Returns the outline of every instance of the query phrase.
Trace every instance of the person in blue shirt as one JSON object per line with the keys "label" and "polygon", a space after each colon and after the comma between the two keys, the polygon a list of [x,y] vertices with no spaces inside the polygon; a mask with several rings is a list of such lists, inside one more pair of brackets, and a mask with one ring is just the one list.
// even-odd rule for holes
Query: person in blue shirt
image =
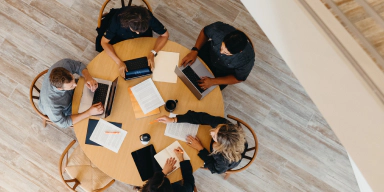
{"label": "person in blue shirt", "polygon": [[117,56],[115,51],[112,45],[121,41],[141,37],[152,37],[152,31],[156,32],[159,36],[152,50],[147,55],[148,60],[148,64],[152,70],[155,66],[154,62],[154,58],[157,54],[164,46],[169,38],[169,34],[167,30],[161,22],[153,16],[153,15],[149,10],[144,7],[138,6],[132,6],[120,9],[113,17],[110,25],[105,34],[101,39],[101,45],[105,51],[112,59],[118,66],[120,75],[125,79],[125,72],[127,72],[126,66],[122,60]]}

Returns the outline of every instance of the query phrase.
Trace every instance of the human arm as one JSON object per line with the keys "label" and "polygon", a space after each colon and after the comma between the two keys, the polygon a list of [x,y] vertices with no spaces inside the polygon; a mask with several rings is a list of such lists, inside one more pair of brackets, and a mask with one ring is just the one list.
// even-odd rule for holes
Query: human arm
{"label": "human arm", "polygon": [[229,164],[222,154],[212,154],[211,156],[207,149],[203,148],[205,149],[200,150],[198,154],[198,155],[204,162],[204,167],[209,169],[211,172],[212,173],[216,173],[220,174],[223,173],[228,170],[228,166]]}
{"label": "human arm", "polygon": [[[168,40],[169,36],[169,34],[167,30],[166,32],[158,37],[154,46],[153,50],[157,53],[164,47]],[[148,59],[148,66],[153,70],[155,66],[154,61],[154,57],[155,57],[153,53],[151,52],[149,52],[147,57]]]}
{"label": "human arm", "polygon": [[93,92],[97,89],[98,85],[97,81],[94,79],[93,78],[89,73],[87,69],[86,68],[81,71],[83,72],[81,72],[83,77],[84,77],[87,88],[88,88]]}
{"label": "human arm", "polygon": [[[181,64],[182,65],[184,66],[189,65],[194,63],[197,57],[198,53],[198,51],[194,50],[192,50],[182,59]],[[208,41],[208,37],[206,36],[204,32],[204,27],[200,32],[200,33],[197,39],[194,47],[195,47],[199,50],[201,49],[204,44]]]}
{"label": "human arm", "polygon": [[88,117],[93,115],[97,115],[103,113],[104,109],[104,108],[101,102],[100,102],[91,106],[89,109],[82,113],[76,114],[72,114],[70,117],[72,121],[73,124],[75,124],[80,121]]}
{"label": "human arm", "polygon": [[243,81],[238,80],[234,75],[228,75],[228,76],[212,78],[208,77],[202,77],[201,80],[198,81],[200,87],[204,90],[210,88],[211,86],[218,85],[225,85],[234,84],[242,82]]}
{"label": "human arm", "polygon": [[117,56],[115,51],[113,47],[113,45],[109,44],[110,40],[103,36],[101,40],[101,45],[108,56],[110,56],[113,61],[117,64],[120,75],[124,78],[125,78],[125,72],[127,72],[128,71],[124,62]]}
{"label": "human arm", "polygon": [[178,124],[179,123],[187,123],[196,124],[209,125],[212,127],[217,127],[217,125],[222,124],[224,124],[228,122],[225,118],[217,116],[213,116],[204,112],[197,112],[189,110],[186,114],[182,115],[178,115],[176,116]]}

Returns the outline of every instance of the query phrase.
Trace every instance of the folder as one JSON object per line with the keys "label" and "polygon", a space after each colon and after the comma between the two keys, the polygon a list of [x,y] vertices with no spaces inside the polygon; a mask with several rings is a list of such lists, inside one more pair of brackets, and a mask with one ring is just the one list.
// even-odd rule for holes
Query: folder
{"label": "folder", "polygon": [[157,162],[154,157],[155,154],[156,156],[156,152],[152,144],[150,145],[145,147],[131,153],[132,156],[139,173],[142,180],[143,181],[145,181],[152,177],[155,172],[160,171],[162,170],[160,166]]}
{"label": "folder", "polygon": [[129,87],[128,90],[132,104],[132,106],[134,113],[136,119],[153,115],[161,113],[160,112],[160,108],[157,108],[150,112],[146,114],[145,115],[141,108],[139,104],[136,99],[131,90],[131,87]]}
{"label": "folder", "polygon": [[[102,146],[96,143],[91,140],[90,139],[91,136],[99,120],[91,119],[89,119],[87,131],[86,137],[85,144],[88,144],[98,146]],[[112,122],[108,122],[120,128],[122,127],[122,124],[120,123]]]}

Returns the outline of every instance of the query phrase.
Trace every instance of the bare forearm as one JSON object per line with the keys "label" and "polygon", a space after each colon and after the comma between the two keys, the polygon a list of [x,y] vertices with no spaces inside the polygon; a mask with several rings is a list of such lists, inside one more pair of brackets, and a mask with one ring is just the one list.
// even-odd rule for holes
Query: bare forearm
{"label": "bare forearm", "polygon": [[168,32],[165,32],[165,33],[157,38],[155,45],[153,49],[156,52],[160,51],[165,45],[167,43],[169,36]]}
{"label": "bare forearm", "polygon": [[88,110],[82,113],[77,114],[73,114],[71,115],[72,123],[75,124],[80,121],[90,116],[90,115]]}
{"label": "bare forearm", "polygon": [[92,78],[92,77],[87,69],[85,69],[87,68],[83,69],[81,73],[82,73],[82,74],[85,79],[89,79]]}
{"label": "bare forearm", "polygon": [[228,76],[221,77],[217,77],[212,79],[214,85],[232,84],[234,84],[242,82],[237,79],[232,75],[228,75]]}
{"label": "bare forearm", "polygon": [[118,64],[121,62],[120,58],[117,56],[115,51],[113,47],[113,45],[109,44],[109,40],[104,37],[102,37],[101,44],[105,52],[106,52],[108,56],[110,56],[115,63]]}
{"label": "bare forearm", "polygon": [[208,41],[208,37],[204,34],[204,28],[203,28],[200,33],[196,41],[195,46],[196,48],[200,50],[203,45]]}

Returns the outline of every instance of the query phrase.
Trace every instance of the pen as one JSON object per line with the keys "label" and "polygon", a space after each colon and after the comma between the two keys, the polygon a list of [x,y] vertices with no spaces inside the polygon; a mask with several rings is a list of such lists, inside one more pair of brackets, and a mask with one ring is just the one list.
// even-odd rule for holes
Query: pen
{"label": "pen", "polygon": [[175,149],[179,152],[181,153],[185,153],[181,150]]}
{"label": "pen", "polygon": [[152,121],[148,124],[152,124],[159,121],[156,119]]}
{"label": "pen", "polygon": [[113,132],[105,131],[105,134],[120,134],[120,132]]}

